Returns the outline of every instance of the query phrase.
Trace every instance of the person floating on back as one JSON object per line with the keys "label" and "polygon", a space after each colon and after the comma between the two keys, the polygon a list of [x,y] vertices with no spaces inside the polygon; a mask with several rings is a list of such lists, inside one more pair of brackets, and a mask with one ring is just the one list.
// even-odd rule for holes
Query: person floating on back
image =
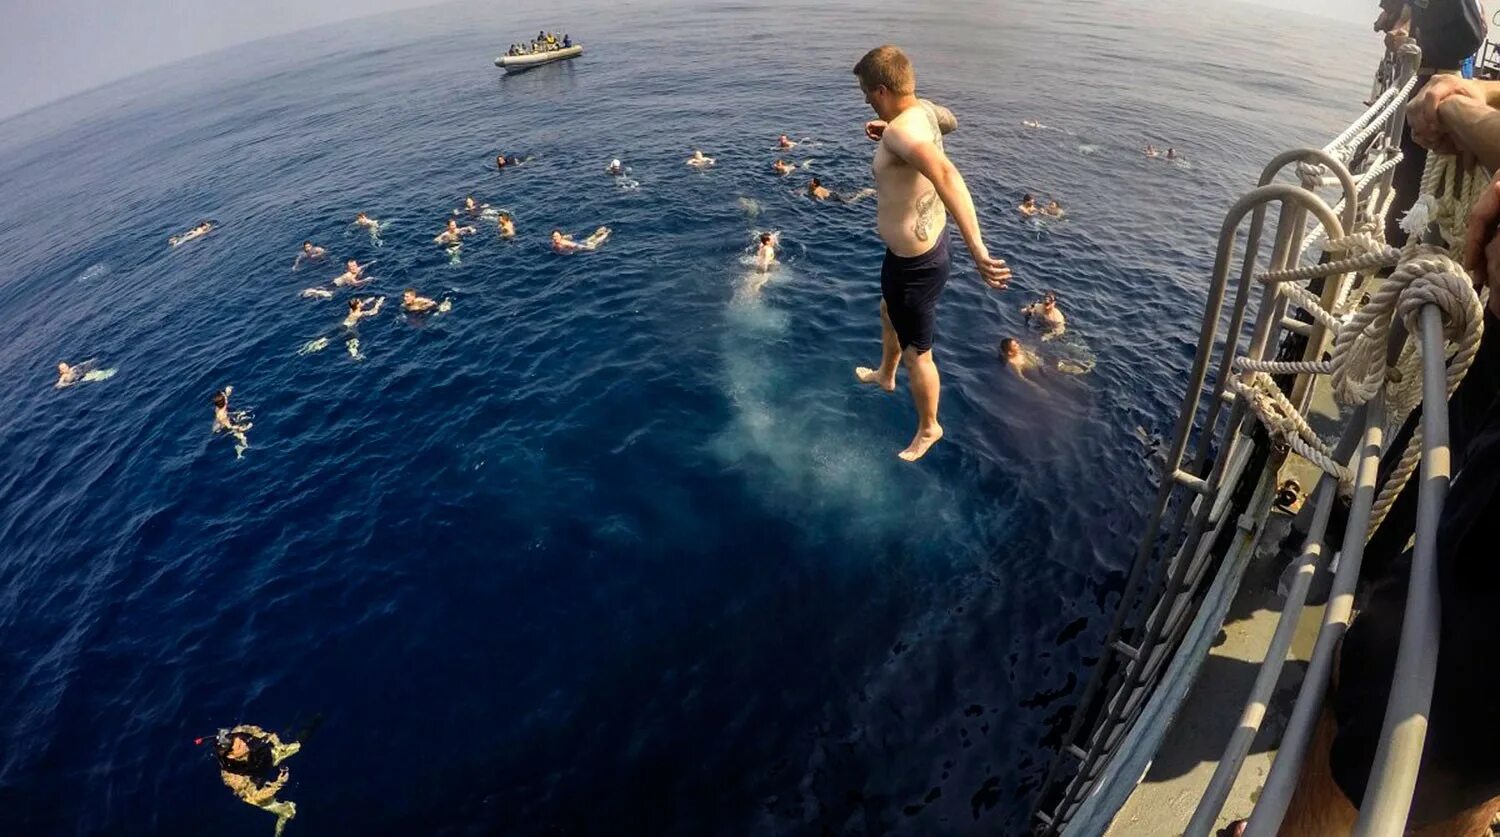
{"label": "person floating on back", "polygon": [[296,816],[296,803],[274,799],[289,779],[289,770],[280,763],[298,752],[302,746],[299,742],[283,743],[277,734],[253,725],[239,725],[231,729],[219,729],[214,742],[214,754],[221,773],[221,780],[242,801],[276,815],[275,836],[280,837],[287,822]]}
{"label": "person floating on back", "polygon": [[943,135],[956,129],[956,120],[948,110],[916,97],[913,66],[898,47],[887,45],[869,51],[853,68],[866,101],[880,118],[865,124],[866,135],[878,142],[873,164],[877,191],[877,230],[887,247],[881,275],[882,355],[878,368],[857,367],[857,380],[894,391],[898,362],[907,366],[918,420],[915,436],[898,457],[909,462],[919,459],[944,435],[937,418],[940,382],[932,354],[936,333],[936,306],[951,269],[946,232],[947,214],[952,213],[981,279],[994,289],[1004,289],[1012,274],[1004,260],[992,257],[984,244],[972,198],[959,172],[943,151]]}
{"label": "person floating on back", "polygon": [[188,231],[173,236],[169,238],[169,242],[170,246],[175,247],[201,237],[213,230],[216,226],[216,222],[211,220],[206,220],[200,222]]}
{"label": "person floating on back", "polygon": [[551,244],[554,250],[559,253],[569,253],[581,251],[593,251],[608,239],[611,232],[610,227],[602,226],[582,242],[575,241],[571,236],[564,234],[559,229],[554,229],[551,234]]}

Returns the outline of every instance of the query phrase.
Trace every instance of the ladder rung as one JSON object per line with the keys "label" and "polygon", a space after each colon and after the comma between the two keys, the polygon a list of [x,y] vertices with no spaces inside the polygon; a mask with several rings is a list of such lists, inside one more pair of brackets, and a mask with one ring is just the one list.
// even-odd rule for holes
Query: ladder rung
{"label": "ladder rung", "polygon": [[1137,649],[1117,639],[1110,645],[1113,649],[1132,660],[1137,660],[1139,655]]}
{"label": "ladder rung", "polygon": [[1206,481],[1200,478],[1180,469],[1175,469],[1172,473],[1172,479],[1179,484],[1192,490],[1200,494],[1207,495],[1209,492],[1209,487]]}
{"label": "ladder rung", "polygon": [[1076,744],[1070,744],[1067,749],[1067,752],[1081,761],[1087,760],[1087,752],[1081,748]]}

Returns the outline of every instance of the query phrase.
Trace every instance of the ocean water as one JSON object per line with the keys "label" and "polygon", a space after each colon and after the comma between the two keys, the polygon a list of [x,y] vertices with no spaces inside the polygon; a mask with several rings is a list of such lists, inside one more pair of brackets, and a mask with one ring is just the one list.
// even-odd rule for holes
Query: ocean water
{"label": "ocean water", "polygon": [[[1154,474],[1134,430],[1168,428],[1189,365],[1215,233],[1225,208],[1278,149],[1323,143],[1360,110],[1379,46],[1360,26],[1226,2],[960,2],[922,9],[890,1],[697,4],[562,2],[537,10],[454,4],[323,28],[189,60],[0,123],[0,801],[0,834],[268,834],[273,819],[232,799],[196,737],[240,721],[309,736],[283,795],[300,806],[287,834],[1014,834],[1024,832],[1032,790],[1106,624],[1110,594],[1132,551]],[[849,70],[864,49],[898,42],[916,61],[920,91],[959,114],[948,148],[974,193],[989,246],[1017,270],[1010,291],[986,290],[959,247],[939,323],[945,440],[917,466],[896,460],[914,425],[904,381],[893,397],[855,385],[850,367],[878,358],[878,244],[872,203],[818,205],[792,193],[814,174],[841,192],[871,186],[865,108]],[[1069,316],[1071,349],[1097,358],[1093,372],[1022,386],[995,359],[1000,338],[1027,333],[1017,309],[1052,288]],[[361,361],[350,356],[338,325],[348,292],[321,301],[297,295],[337,274],[336,260],[290,270],[302,239],[368,261],[387,308],[358,327]],[[489,60],[541,27],[568,31],[588,48],[584,58],[505,78]],[[430,241],[466,194],[515,213],[519,237],[502,241],[487,222],[454,259]],[[210,430],[212,392],[227,384],[254,419],[243,458]],[[782,232],[786,263],[757,291],[745,263],[758,230]],[[552,227],[583,235],[603,224],[615,233],[598,252],[559,257],[544,245]],[[442,317],[410,320],[392,309],[404,286],[453,301]],[[55,363],[94,357],[117,375],[55,391]],[[1023,191],[1064,202],[1068,221],[1039,225],[1013,213]],[[768,172],[781,132],[803,138],[790,179]],[[211,235],[173,250],[165,240],[203,217],[221,222]],[[358,210],[387,221],[380,246],[348,224]],[[601,171],[611,156],[623,158],[639,188],[622,189]],[[1139,153],[1148,141],[1184,153],[1175,164]],[[719,158],[706,172],[682,165],[694,147]],[[502,174],[490,164],[499,151],[532,159]]]}

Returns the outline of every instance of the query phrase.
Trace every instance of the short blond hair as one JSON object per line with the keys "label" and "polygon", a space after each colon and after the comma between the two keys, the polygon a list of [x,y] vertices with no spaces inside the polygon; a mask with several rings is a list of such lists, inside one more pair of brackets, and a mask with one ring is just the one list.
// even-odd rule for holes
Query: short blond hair
{"label": "short blond hair", "polygon": [[887,44],[871,50],[865,54],[853,68],[853,72],[859,79],[861,85],[867,92],[883,85],[894,94],[902,95],[915,93],[915,75],[911,62],[899,47]]}

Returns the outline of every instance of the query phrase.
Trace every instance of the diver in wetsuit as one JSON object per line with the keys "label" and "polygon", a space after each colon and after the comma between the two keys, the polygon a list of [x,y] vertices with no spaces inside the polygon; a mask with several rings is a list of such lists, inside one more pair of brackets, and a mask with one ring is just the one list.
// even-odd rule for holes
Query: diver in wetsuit
{"label": "diver in wetsuit", "polygon": [[274,798],[288,780],[288,769],[280,766],[282,761],[299,751],[301,746],[299,742],[283,743],[276,734],[253,725],[240,725],[228,730],[220,729],[214,742],[214,753],[220,769],[222,781],[245,803],[261,808],[277,816],[275,834],[280,837],[287,821],[295,817],[296,805],[289,801],[279,801]]}

